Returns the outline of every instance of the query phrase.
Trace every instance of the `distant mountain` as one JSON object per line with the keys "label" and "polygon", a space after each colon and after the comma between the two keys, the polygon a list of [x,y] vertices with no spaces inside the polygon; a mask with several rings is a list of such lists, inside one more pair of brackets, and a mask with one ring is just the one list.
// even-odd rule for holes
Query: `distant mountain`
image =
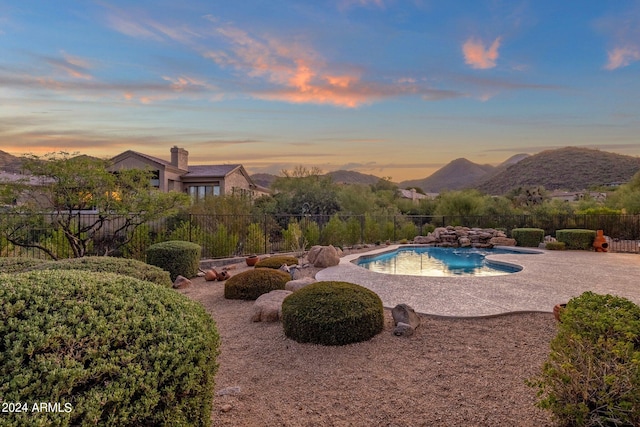
{"label": "distant mountain", "polygon": [[491,171],[485,175],[481,177],[478,181],[472,184],[472,186],[478,186],[483,182],[488,180],[506,170],[509,166],[513,165],[530,156],[531,155],[524,153],[520,153],[522,154],[517,154],[511,157],[498,165]]}
{"label": "distant mountain", "polygon": [[250,175],[250,176],[254,183],[260,186],[267,188],[271,187],[270,186],[277,177],[276,175],[265,173],[258,173]]}
{"label": "distant mountain", "polygon": [[22,159],[0,150],[0,171],[4,171],[14,173],[20,173],[22,164]]}
{"label": "distant mountain", "polygon": [[459,158],[451,162],[428,177],[423,179],[403,181],[398,185],[402,188],[416,187],[420,188],[426,192],[440,192],[446,190],[458,190],[475,186],[482,178],[495,169],[495,167],[490,165],[482,165],[474,163],[464,158]]}
{"label": "distant mountain", "polygon": [[334,183],[341,184],[362,184],[369,185],[376,184],[381,178],[374,175],[360,173],[360,172],[345,170],[336,170],[338,171],[333,171],[326,174],[332,177]]}
{"label": "distant mountain", "polygon": [[522,187],[543,186],[548,190],[557,190],[578,191],[615,182],[627,182],[640,168],[640,158],[628,156],[592,149],[573,147],[568,147],[560,149],[544,151],[535,155],[527,157],[479,184],[476,188],[486,193],[496,195],[504,194],[515,188]]}

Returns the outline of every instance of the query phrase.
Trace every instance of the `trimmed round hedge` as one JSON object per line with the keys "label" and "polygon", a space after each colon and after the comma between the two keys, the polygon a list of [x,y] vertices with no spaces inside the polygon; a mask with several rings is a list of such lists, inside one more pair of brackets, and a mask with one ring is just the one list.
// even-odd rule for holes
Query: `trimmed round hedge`
{"label": "trimmed round hedge", "polygon": [[147,264],[138,260],[112,257],[94,257],[87,257],[50,261],[36,265],[27,270],[79,270],[97,272],[107,272],[120,274],[142,280],[151,282],[168,287],[173,286],[168,272],[158,267]]}
{"label": "trimmed round hedge", "polygon": [[282,322],[286,336],[302,343],[313,343],[325,345],[343,345],[357,342],[366,341],[382,331],[384,326],[384,311],[382,303],[378,295],[366,288],[352,283],[333,281],[324,281],[309,285],[297,291],[285,298],[282,307]]}
{"label": "trimmed round hedge", "polygon": [[282,271],[266,268],[249,270],[233,276],[225,282],[224,289],[224,294],[225,298],[230,299],[255,300],[261,295],[269,292],[273,290],[284,290],[287,282],[291,280],[290,274]]}
{"label": "trimmed round hedge", "polygon": [[68,412],[2,414],[3,426],[35,425],[80,426],[96,425],[119,426],[180,425],[209,426],[219,343],[219,337],[213,320],[200,305],[165,287],[117,274],[45,270],[9,275],[0,273],[0,394],[4,402],[53,402],[72,409]]}
{"label": "trimmed round hedge", "polygon": [[525,247],[538,247],[539,244],[543,242],[544,238],[544,230],[539,228],[514,228],[511,232],[511,237],[516,240],[518,246]]}
{"label": "trimmed round hedge", "polygon": [[0,257],[0,273],[10,273],[21,272],[36,266],[49,262],[48,260],[32,258],[22,257]]}
{"label": "trimmed round hedge", "polygon": [[556,238],[558,242],[562,242],[566,244],[566,249],[588,250],[593,249],[593,245],[596,235],[596,231],[583,229],[564,229],[562,230],[556,230]]}
{"label": "trimmed round hedge", "polygon": [[157,266],[169,272],[171,280],[174,281],[179,274],[187,278],[191,278],[196,276],[198,272],[201,250],[201,246],[194,243],[183,241],[167,241],[151,245],[147,250],[147,262],[152,265]]}
{"label": "trimmed round hedge", "polygon": [[264,268],[279,269],[283,264],[290,265],[294,265],[298,264],[298,259],[294,257],[290,256],[274,256],[272,257],[265,258],[256,263],[255,268]]}

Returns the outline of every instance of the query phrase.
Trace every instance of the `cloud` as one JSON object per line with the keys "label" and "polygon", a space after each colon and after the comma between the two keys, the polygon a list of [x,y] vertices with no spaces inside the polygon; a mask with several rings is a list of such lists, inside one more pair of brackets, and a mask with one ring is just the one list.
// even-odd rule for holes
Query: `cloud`
{"label": "cloud", "polygon": [[[403,84],[365,81],[362,76],[362,71],[348,66],[338,66],[327,64],[320,54],[310,47],[293,42],[286,42],[267,35],[261,36],[253,35],[239,28],[227,24],[217,28],[217,33],[228,43],[229,48],[225,50],[208,50],[203,53],[204,57],[212,60],[221,67],[231,68],[245,76],[253,79],[254,86],[248,90],[252,96],[260,99],[301,104],[322,104],[348,108],[354,108],[387,98],[411,95],[420,95],[429,100],[457,97],[461,95],[453,91],[432,89],[407,81]],[[261,81],[269,84],[259,88]]]}
{"label": "cloud", "polygon": [[496,67],[496,61],[499,57],[498,50],[502,39],[499,37],[495,39],[489,48],[486,48],[482,41],[471,37],[463,44],[462,49],[465,59],[465,63],[476,69],[488,69]]}
{"label": "cloud", "polygon": [[640,49],[636,47],[632,46],[626,46],[624,47],[617,47],[612,50],[608,51],[608,61],[604,68],[608,70],[614,70],[618,68],[627,66],[636,61],[640,60]]}
{"label": "cloud", "polygon": [[77,79],[90,80],[94,77],[90,74],[91,65],[90,61],[79,57],[70,55],[62,51],[62,58],[50,57],[45,57],[44,61],[56,69],[64,72],[68,76]]}
{"label": "cloud", "polygon": [[356,7],[365,7],[374,6],[381,9],[385,9],[385,0],[338,0],[338,8],[341,12],[351,8]]}

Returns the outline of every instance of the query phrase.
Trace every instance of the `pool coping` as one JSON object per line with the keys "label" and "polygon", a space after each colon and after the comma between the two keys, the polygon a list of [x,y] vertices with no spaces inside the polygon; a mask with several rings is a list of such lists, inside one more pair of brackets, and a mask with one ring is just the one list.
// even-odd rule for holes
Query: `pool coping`
{"label": "pool coping", "polygon": [[[374,272],[351,263],[360,256],[375,255],[397,249],[408,245],[392,245],[364,253],[348,255],[341,258],[339,265],[321,270],[316,275],[317,280],[339,280],[359,284],[373,291],[381,297],[384,307],[391,308],[400,303],[408,304],[419,313],[447,317],[485,317],[517,312],[551,312],[555,304],[564,303],[586,291],[622,296],[640,305],[640,254],[600,253],[589,251],[552,251],[535,249],[540,254],[511,254],[489,255],[488,260],[523,266],[521,271],[505,275],[492,276],[436,277],[393,275]],[[410,245],[419,247],[428,245]]]}

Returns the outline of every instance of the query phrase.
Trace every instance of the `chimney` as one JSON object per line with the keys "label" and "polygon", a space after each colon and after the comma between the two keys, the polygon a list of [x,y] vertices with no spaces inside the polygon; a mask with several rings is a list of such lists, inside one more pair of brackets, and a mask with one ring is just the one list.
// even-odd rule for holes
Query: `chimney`
{"label": "chimney", "polygon": [[182,148],[175,146],[171,148],[171,164],[179,169],[184,170],[188,170],[188,151]]}

